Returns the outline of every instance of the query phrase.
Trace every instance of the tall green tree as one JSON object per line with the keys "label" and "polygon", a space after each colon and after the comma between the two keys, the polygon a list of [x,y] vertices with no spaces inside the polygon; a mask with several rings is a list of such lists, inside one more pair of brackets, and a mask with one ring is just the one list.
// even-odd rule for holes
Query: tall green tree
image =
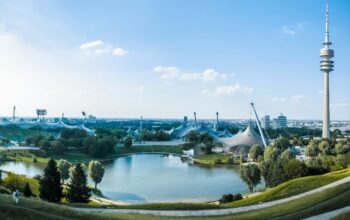
{"label": "tall green tree", "polygon": [[307,175],[308,171],[308,169],[304,162],[299,161],[295,159],[290,159],[292,160],[287,160],[284,165],[284,171],[286,178],[286,180],[297,178]]}
{"label": "tall green tree", "polygon": [[261,172],[261,176],[264,178],[265,182],[265,187],[267,187],[268,186],[267,182],[268,184],[268,177],[269,171],[274,162],[271,160],[266,160],[265,162],[265,160],[259,163],[259,168]]}
{"label": "tall green tree", "polygon": [[295,158],[295,154],[290,150],[287,150],[283,151],[281,155],[281,159],[285,159],[288,160],[293,159]]}
{"label": "tall green tree", "polygon": [[253,164],[249,164],[247,165],[241,165],[240,168],[240,178],[247,184],[250,191],[252,192],[255,186],[259,183],[261,179],[260,170],[257,165]]}
{"label": "tall green tree", "polygon": [[80,163],[76,165],[75,166],[70,183],[68,184],[68,188],[66,197],[69,202],[82,203],[86,203],[88,202],[91,195],[90,189],[88,188],[87,183],[87,177],[85,172],[81,164]]}
{"label": "tall green tree", "polygon": [[261,146],[257,144],[256,144],[252,146],[249,151],[249,156],[252,160],[253,158],[253,161],[256,161],[259,156],[262,155],[263,155],[264,152]]}
{"label": "tall green tree", "polygon": [[27,181],[23,190],[23,193],[25,197],[29,197],[32,196],[32,191],[28,182]]}
{"label": "tall green tree", "polygon": [[62,190],[60,174],[57,168],[56,161],[51,158],[48,162],[44,170],[44,172],[43,176],[40,180],[40,184],[39,189],[40,194],[39,195],[41,199],[46,201],[58,203],[60,200],[62,196]]}
{"label": "tall green tree", "polygon": [[276,161],[278,159],[279,155],[279,150],[275,147],[271,145],[270,145],[268,146],[267,146],[264,152],[264,160],[269,160]]}
{"label": "tall green tree", "polygon": [[101,182],[105,171],[104,167],[101,163],[101,162],[94,160],[96,161],[91,161],[89,162],[88,171],[89,176],[95,184],[95,189],[97,188],[97,184]]}
{"label": "tall green tree", "polygon": [[284,165],[286,161],[287,160],[278,159],[278,160],[273,162],[270,167],[268,173],[266,180],[266,182],[268,187],[273,187],[287,180],[286,175],[284,171]]}
{"label": "tall green tree", "polygon": [[69,170],[71,166],[71,165],[72,164],[67,161],[63,159],[61,159],[60,161],[59,159],[58,166],[58,170],[59,170],[62,182],[63,185],[65,183],[63,182],[69,178]]}
{"label": "tall green tree", "polygon": [[311,141],[308,145],[306,149],[306,155],[312,157],[314,157],[318,156],[319,152],[319,150],[318,146],[315,142]]}
{"label": "tall green tree", "polygon": [[132,146],[132,137],[131,136],[127,136],[124,140],[124,147],[127,148],[131,148]]}

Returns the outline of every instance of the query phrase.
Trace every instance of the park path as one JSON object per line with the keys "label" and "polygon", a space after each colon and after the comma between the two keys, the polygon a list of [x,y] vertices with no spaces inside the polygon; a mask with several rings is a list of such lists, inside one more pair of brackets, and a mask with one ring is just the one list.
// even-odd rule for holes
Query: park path
{"label": "park path", "polygon": [[94,213],[107,213],[130,214],[143,214],[147,215],[168,216],[184,217],[187,216],[214,216],[227,215],[256,210],[273,206],[288,202],[294,200],[302,198],[315,193],[320,192],[324,190],[338,186],[345,183],[350,182],[350,176],[345,178],[315,189],[310,191],[286,198],[264,203],[247,206],[241,207],[223,209],[201,210],[188,210],[184,211],[180,210],[176,211],[156,210],[150,210],[128,209],[114,209],[92,208],[73,208],[78,211],[82,211]]}
{"label": "park path", "polygon": [[348,206],[343,208],[342,208],[332,211],[322,214],[315,216],[309,217],[311,218],[307,218],[304,220],[327,220],[332,218],[338,215],[345,213],[350,212],[350,206]]}

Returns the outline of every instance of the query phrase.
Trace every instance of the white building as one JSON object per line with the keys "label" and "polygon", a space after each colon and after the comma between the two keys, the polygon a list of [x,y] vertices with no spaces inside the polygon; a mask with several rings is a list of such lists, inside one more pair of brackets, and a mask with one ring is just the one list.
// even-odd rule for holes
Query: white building
{"label": "white building", "polygon": [[270,128],[271,124],[270,123],[270,117],[271,116],[268,115],[264,116],[261,120],[261,126],[263,129],[267,129]]}
{"label": "white building", "polygon": [[275,117],[273,120],[273,124],[272,122],[273,128],[274,129],[278,129],[287,127],[287,117],[282,114],[276,119]]}

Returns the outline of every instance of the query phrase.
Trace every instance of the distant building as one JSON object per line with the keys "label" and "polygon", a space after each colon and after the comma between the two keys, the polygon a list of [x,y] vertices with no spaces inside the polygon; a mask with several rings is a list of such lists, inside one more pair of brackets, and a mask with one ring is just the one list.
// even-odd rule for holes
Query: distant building
{"label": "distant building", "polygon": [[278,129],[287,127],[287,117],[281,114],[277,119],[275,117],[273,120],[273,124],[272,122],[273,129]]}
{"label": "distant building", "polygon": [[268,115],[264,116],[261,120],[261,126],[263,129],[267,129],[270,128],[270,117],[271,116]]}

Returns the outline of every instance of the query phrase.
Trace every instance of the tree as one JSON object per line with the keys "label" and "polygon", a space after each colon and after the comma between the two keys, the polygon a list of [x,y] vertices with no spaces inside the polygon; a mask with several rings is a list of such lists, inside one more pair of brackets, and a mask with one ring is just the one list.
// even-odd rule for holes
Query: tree
{"label": "tree", "polygon": [[265,149],[264,154],[264,160],[269,160],[276,161],[278,159],[279,153],[277,148],[271,145],[270,145]]}
{"label": "tree", "polygon": [[319,145],[319,150],[321,151],[323,155],[330,155],[331,151],[331,149],[330,144],[326,141],[322,141]]}
{"label": "tree", "polygon": [[68,185],[67,195],[66,196],[68,201],[71,202],[84,203],[88,202],[91,195],[90,189],[88,188],[87,183],[87,178],[86,174],[83,169],[82,165],[80,163],[75,166],[73,173],[72,178],[69,184]]}
{"label": "tree", "polygon": [[337,143],[335,146],[335,150],[337,154],[345,154],[350,150],[349,146],[346,146],[345,143],[341,142]]}
{"label": "tree", "polygon": [[268,185],[267,183],[268,181],[268,176],[270,168],[272,165],[273,161],[269,160],[265,160],[267,161],[261,161],[263,162],[259,163],[259,168],[261,172],[261,176],[264,178],[265,182],[265,187],[269,186]]}
{"label": "tree", "polygon": [[281,158],[282,159],[290,160],[295,158],[295,157],[294,153],[290,150],[285,150],[283,153],[282,151]]}
{"label": "tree", "polygon": [[55,141],[51,142],[50,152],[54,154],[59,155],[63,154],[66,149],[66,148],[62,142],[57,140],[58,141]]}
{"label": "tree", "polygon": [[127,148],[131,148],[132,146],[132,137],[128,135],[124,140],[124,147]]}
{"label": "tree", "polygon": [[282,138],[280,138],[275,141],[274,146],[281,151],[284,151],[285,150],[291,145],[288,139],[284,137]]}
{"label": "tree", "polygon": [[28,182],[27,181],[23,190],[23,193],[25,197],[29,197],[32,196],[32,191]]}
{"label": "tree", "polygon": [[284,182],[286,180],[286,176],[284,172],[284,166],[285,160],[282,160],[280,159],[274,162],[273,162],[269,168],[268,174],[266,180],[266,182],[267,186],[272,187]]}
{"label": "tree", "polygon": [[95,184],[95,189],[97,188],[97,184],[101,182],[105,171],[104,167],[101,163],[101,162],[94,160],[96,161],[90,161],[89,163],[88,170],[89,176]]}
{"label": "tree", "polygon": [[286,177],[287,180],[301,177],[307,175],[308,171],[308,169],[304,163],[295,159],[290,159],[292,160],[287,160],[287,161],[284,166],[284,170]]}
{"label": "tree", "polygon": [[64,184],[64,181],[68,179],[69,177],[69,168],[71,167],[71,163],[70,163],[67,161],[63,159],[61,159],[60,161],[59,159],[58,166],[58,171],[60,172],[61,180],[62,180],[62,184]]}
{"label": "tree", "polygon": [[194,144],[197,144],[200,140],[200,134],[198,132],[194,131],[190,131],[186,136],[186,139],[190,142]]}
{"label": "tree", "polygon": [[314,157],[318,155],[319,153],[319,149],[316,143],[312,141],[311,141],[307,147],[306,150],[306,155],[312,157]]}
{"label": "tree", "polygon": [[48,152],[50,148],[50,142],[44,138],[40,140],[39,144],[40,150],[44,150],[42,151]]}
{"label": "tree", "polygon": [[60,174],[57,168],[56,161],[51,158],[48,162],[44,170],[44,173],[42,179],[40,180],[40,184],[39,189],[40,195],[39,195],[41,199],[46,201],[58,203],[60,200],[62,196],[62,190]]}
{"label": "tree", "polygon": [[254,187],[259,183],[260,183],[261,178],[260,174],[260,170],[257,165],[253,164],[249,164],[247,165],[241,165],[240,170],[240,178],[247,184],[250,191],[252,192]]}
{"label": "tree", "polygon": [[256,144],[252,146],[249,151],[249,157],[255,161],[256,161],[258,157],[264,153],[262,147],[260,145]]}
{"label": "tree", "polygon": [[0,170],[0,186],[2,182],[2,170]]}

